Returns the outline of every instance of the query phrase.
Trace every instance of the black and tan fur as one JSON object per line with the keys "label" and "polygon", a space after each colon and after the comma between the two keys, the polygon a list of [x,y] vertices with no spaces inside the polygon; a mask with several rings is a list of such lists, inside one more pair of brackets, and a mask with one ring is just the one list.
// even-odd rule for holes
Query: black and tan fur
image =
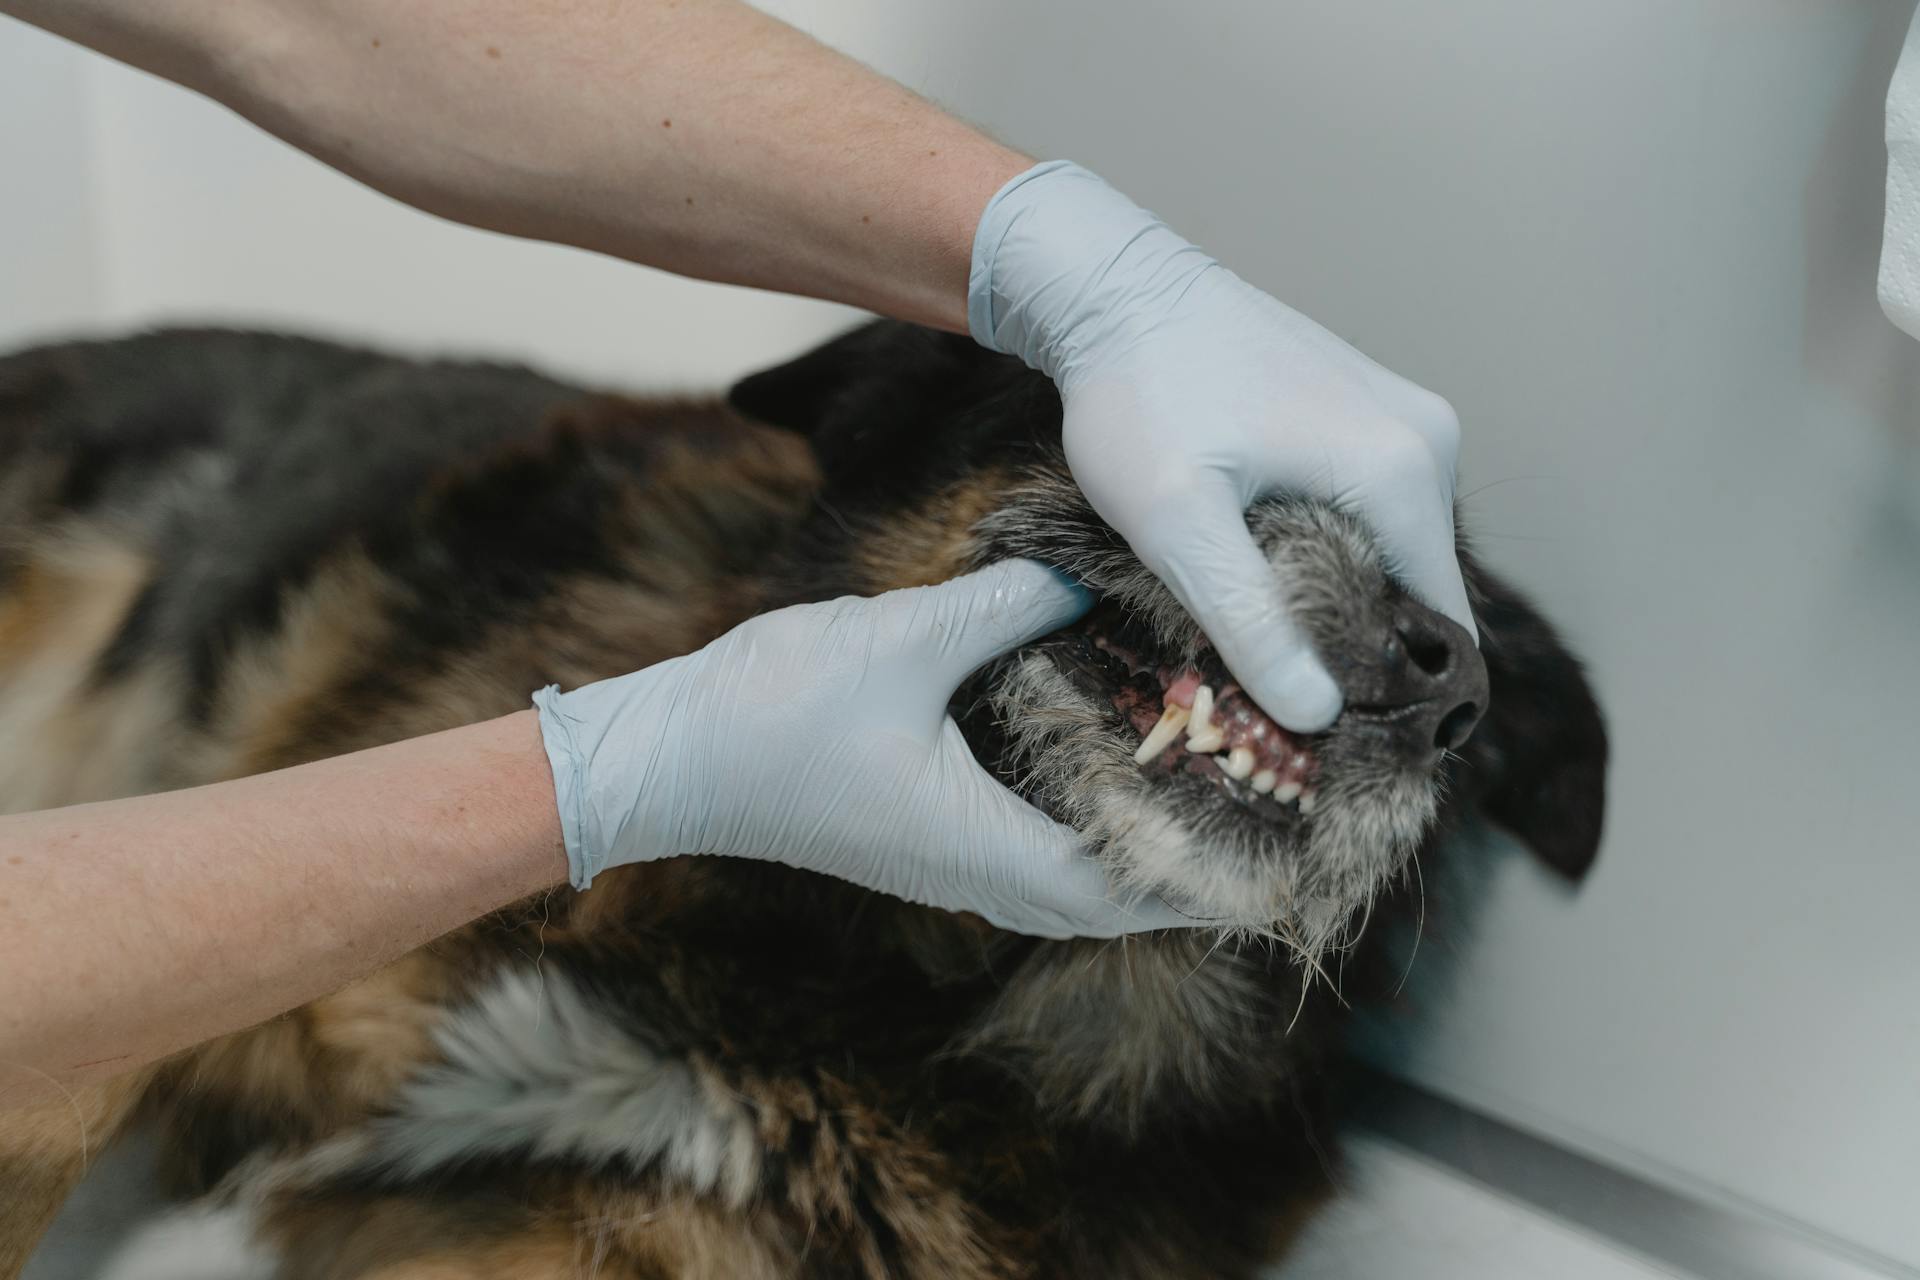
{"label": "black and tan fur", "polygon": [[[102,1138],[139,1114],[158,1124],[181,1194],[213,1193],[248,1221],[284,1277],[1210,1276],[1247,1274],[1275,1254],[1327,1187],[1343,1010],[1310,958],[1346,944],[1344,995],[1364,997],[1375,940],[1400,911],[1405,860],[1444,856],[1438,833],[1477,806],[1570,875],[1584,870],[1598,839],[1605,736],[1577,666],[1523,601],[1474,572],[1493,707],[1443,778],[1368,777],[1364,737],[1343,736],[1356,791],[1281,851],[1190,803],[1179,851],[1105,802],[1131,786],[1104,762],[1127,739],[1032,650],[983,673],[954,708],[983,760],[1100,839],[1121,878],[1193,889],[1240,929],[1183,931],[1120,942],[1036,942],[781,867],[684,858],[607,873],[583,896],[560,890],[481,921],[330,997],[44,1111],[0,1115],[0,1276],[18,1267]],[[732,403],[639,401],[586,393],[516,368],[409,362],[287,337],[192,331],[42,348],[0,363],[0,804],[15,811],[240,776],[514,711],[545,683],[573,686],[693,649],[752,613],[788,603],[939,580],[1005,554],[1050,559],[1174,633],[1177,610],[1073,490],[1058,456],[1058,404],[1045,380],[957,339],[878,325],[738,387]],[[1255,532],[1320,595],[1302,603],[1321,642],[1397,592],[1361,527],[1324,509],[1275,502],[1254,512]]]}

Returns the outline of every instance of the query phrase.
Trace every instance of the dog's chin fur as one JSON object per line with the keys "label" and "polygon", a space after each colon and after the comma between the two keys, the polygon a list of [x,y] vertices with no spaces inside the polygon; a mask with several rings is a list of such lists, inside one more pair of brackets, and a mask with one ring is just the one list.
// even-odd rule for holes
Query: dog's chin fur
{"label": "dog's chin fur", "polygon": [[[1148,773],[1133,761],[1139,738],[1111,706],[1080,687],[1042,644],[1011,654],[985,674],[980,688],[1005,743],[998,768],[1041,807],[1085,834],[1121,885],[1159,894],[1173,905],[1224,930],[1274,936],[1311,964],[1343,934],[1418,846],[1437,812],[1441,782],[1435,771],[1401,768],[1339,724],[1314,742],[1319,765],[1316,810],[1275,819],[1254,813],[1203,781]],[[983,543],[997,555],[1032,555],[1048,560],[1147,625],[1163,653],[1190,661],[1201,643],[1201,631],[1167,588],[1100,522],[1063,469],[1038,470],[980,527]],[[1291,592],[1290,605],[1308,636],[1329,643],[1351,625],[1353,611],[1389,592],[1389,580],[1376,544],[1358,521],[1320,505],[1269,499],[1250,513],[1250,528]]]}

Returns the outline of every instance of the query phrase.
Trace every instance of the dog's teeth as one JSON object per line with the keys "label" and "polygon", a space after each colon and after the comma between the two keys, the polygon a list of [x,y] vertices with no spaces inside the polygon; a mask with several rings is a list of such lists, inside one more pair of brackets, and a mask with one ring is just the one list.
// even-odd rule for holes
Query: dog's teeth
{"label": "dog's teeth", "polygon": [[1252,775],[1250,784],[1257,793],[1268,794],[1274,792],[1277,782],[1277,775],[1273,769],[1261,769]]}
{"label": "dog's teeth", "polygon": [[1147,735],[1134,755],[1135,764],[1144,765],[1156,758],[1176,740],[1189,719],[1190,713],[1187,708],[1170,703],[1165,708],[1161,717]]}
{"label": "dog's teeth", "polygon": [[1274,799],[1283,804],[1292,803],[1303,795],[1303,786],[1298,780],[1289,780],[1278,785],[1273,792]]}
{"label": "dog's teeth", "polygon": [[1237,780],[1246,780],[1254,771],[1255,759],[1251,750],[1243,746],[1233,749],[1225,755],[1221,767],[1228,776]]}
{"label": "dog's teeth", "polygon": [[1196,733],[1210,730],[1212,726],[1211,716],[1214,705],[1214,692],[1211,687],[1203,683],[1198,686],[1194,693],[1191,708],[1191,719],[1192,731]]}
{"label": "dog's teeth", "polygon": [[1214,693],[1211,686],[1202,683],[1195,688],[1191,709],[1194,715],[1196,724],[1204,723],[1209,719],[1214,702]]}
{"label": "dog's teeth", "polygon": [[1298,802],[1298,810],[1302,816],[1310,815],[1314,811],[1317,801],[1317,793],[1312,790],[1305,790],[1300,796]]}
{"label": "dog's teeth", "polygon": [[1187,730],[1187,749],[1194,754],[1211,754],[1226,744],[1224,733],[1211,719],[1214,702],[1214,693],[1210,686],[1201,684],[1194,693],[1190,719]]}

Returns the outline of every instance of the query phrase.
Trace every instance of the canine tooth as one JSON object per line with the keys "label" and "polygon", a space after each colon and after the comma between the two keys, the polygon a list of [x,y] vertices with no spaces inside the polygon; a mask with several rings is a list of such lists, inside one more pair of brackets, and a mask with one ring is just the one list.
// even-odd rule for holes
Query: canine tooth
{"label": "canine tooth", "polygon": [[1187,724],[1190,714],[1187,709],[1176,704],[1167,704],[1162,715],[1149,732],[1133,756],[1136,764],[1144,765],[1156,758],[1177,739],[1182,728]]}
{"label": "canine tooth", "polygon": [[1222,767],[1229,777],[1239,780],[1246,780],[1253,772],[1255,759],[1251,750],[1242,746],[1233,748],[1225,757]]}
{"label": "canine tooth", "polygon": [[1303,793],[1303,786],[1299,781],[1290,779],[1286,782],[1278,785],[1273,793],[1274,799],[1283,804],[1291,803],[1300,798]]}
{"label": "canine tooth", "polygon": [[1298,810],[1303,816],[1311,814],[1314,810],[1317,800],[1317,793],[1312,790],[1306,790],[1300,795],[1298,803]]}
{"label": "canine tooth", "polygon": [[1201,684],[1194,693],[1190,719],[1187,731],[1187,750],[1197,754],[1212,753],[1225,745],[1224,732],[1212,722],[1211,717],[1214,705],[1214,693],[1208,685]]}
{"label": "canine tooth", "polygon": [[1252,775],[1250,784],[1257,793],[1266,794],[1274,792],[1277,782],[1277,775],[1273,769],[1261,769]]}

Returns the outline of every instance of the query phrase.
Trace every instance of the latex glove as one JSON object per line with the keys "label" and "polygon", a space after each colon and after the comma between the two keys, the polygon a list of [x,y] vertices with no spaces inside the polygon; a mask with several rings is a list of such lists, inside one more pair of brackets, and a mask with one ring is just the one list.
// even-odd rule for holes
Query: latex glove
{"label": "latex glove", "polygon": [[1446,401],[1384,368],[1306,317],[1244,282],[1089,172],[1070,163],[1050,161],[1014,178],[989,202],[976,233],[969,292],[969,325],[977,342],[1017,356],[1054,379],[1063,399],[1066,461],[1087,499],[1198,621],[1238,680],[1267,713],[1288,729],[1310,732],[1329,726],[1341,710],[1341,692],[1289,614],[1289,592],[1248,534],[1243,512],[1259,496],[1284,491],[1318,497],[1362,516],[1380,539],[1390,567],[1425,602],[1476,633],[1455,552],[1452,512],[1460,427]]}
{"label": "latex glove", "polygon": [[980,914],[999,927],[1043,936],[1107,935],[1193,923],[1155,899],[1120,904],[1075,834],[1015,796],[977,764],[946,708],[959,682],[987,660],[1076,619],[1090,604],[1085,591],[1034,561],[1010,561],[944,584],[784,609],[752,619],[695,653],[563,694],[550,686],[533,697],[554,779],[573,885],[582,889],[605,867],[681,854],[726,854],[785,862],[926,905]]}

